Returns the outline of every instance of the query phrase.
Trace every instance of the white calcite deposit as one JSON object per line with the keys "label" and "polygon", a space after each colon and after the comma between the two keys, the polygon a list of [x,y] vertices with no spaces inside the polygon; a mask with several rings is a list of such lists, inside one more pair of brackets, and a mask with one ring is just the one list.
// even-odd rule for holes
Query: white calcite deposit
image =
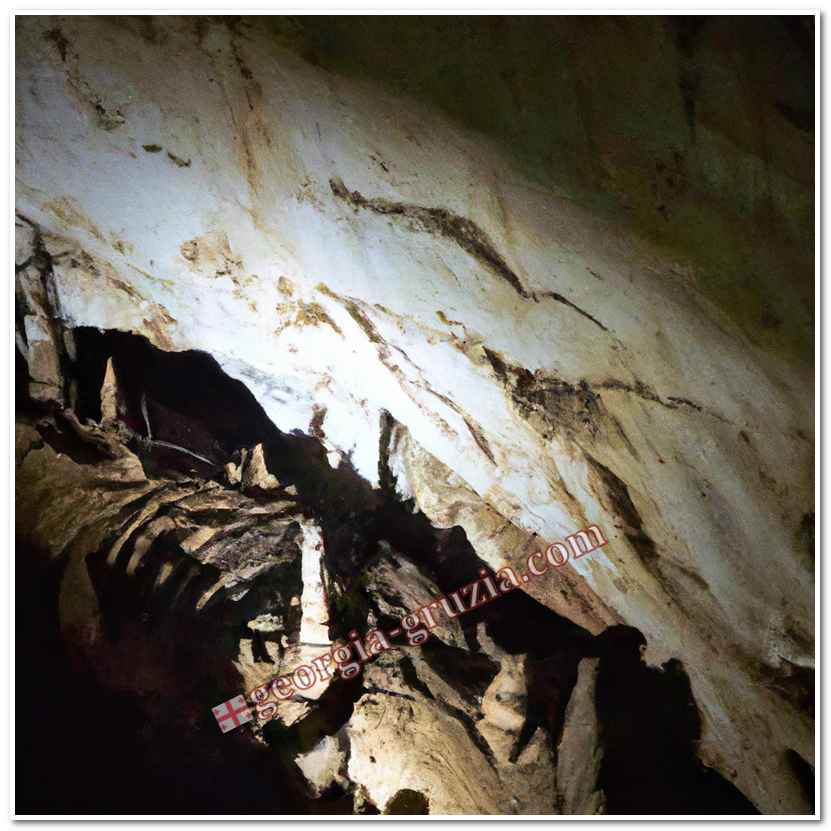
{"label": "white calcite deposit", "polygon": [[[782,690],[796,671],[813,666],[813,552],[803,550],[800,531],[813,509],[812,372],[804,361],[757,346],[702,290],[694,256],[684,260],[638,236],[626,222],[599,216],[562,193],[532,181],[494,144],[417,101],[316,68],[253,30],[242,36],[226,25],[169,19],[162,46],[145,43],[134,26],[18,17],[17,157],[16,202],[22,234],[35,225],[52,260],[56,309],[65,327],[88,326],[141,334],[163,351],[204,350],[251,391],[280,431],[303,431],[322,439],[333,465],[348,464],[376,488],[382,456],[397,474],[397,487],[440,526],[462,525],[479,556],[494,566],[517,562],[530,545],[545,545],[593,522],[611,541],[603,550],[528,588],[537,599],[595,633],[618,621],[636,627],[647,637],[647,661],[683,660],[702,719],[700,758],[734,783],[764,813],[804,811],[804,797],[784,755],[789,748],[813,764],[814,725]],[[311,642],[327,642],[324,595],[306,532],[303,563],[303,634]],[[349,774],[369,766],[375,712],[371,701],[356,710]],[[304,757],[319,788],[338,774],[341,757],[322,748]],[[30,355],[49,334],[35,315],[26,321]],[[393,795],[393,782],[366,779],[379,808]],[[468,810],[498,809],[465,792],[463,777],[454,793]],[[386,413],[396,421],[394,446],[381,439]],[[398,783],[416,782],[415,755]],[[58,25],[62,47],[46,34]],[[54,375],[46,359],[39,381]]]}

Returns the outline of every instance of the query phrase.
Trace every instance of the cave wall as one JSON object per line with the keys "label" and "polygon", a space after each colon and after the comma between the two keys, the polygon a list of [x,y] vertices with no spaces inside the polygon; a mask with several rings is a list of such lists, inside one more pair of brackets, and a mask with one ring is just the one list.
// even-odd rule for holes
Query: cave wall
{"label": "cave wall", "polygon": [[[538,601],[594,633],[623,622],[644,632],[648,663],[683,660],[703,722],[699,757],[736,785],[762,812],[793,813],[807,808],[788,753],[813,763],[813,726],[800,684],[813,665],[813,509],[812,94],[808,96],[814,30],[801,19],[600,19],[416,21],[275,19],[18,17],[17,22],[17,191],[20,237],[36,233],[51,274],[50,309],[66,328],[85,326],[140,334],[163,351],[203,350],[250,390],[277,429],[308,433],[323,442],[332,465],[348,465],[375,488],[386,465],[396,472],[395,488],[440,527],[461,526],[480,557],[495,568],[592,522],[604,529],[612,544],[530,590]],[[29,315],[25,347],[31,363],[50,334],[38,315]],[[36,380],[46,398],[54,371],[47,357]]]}

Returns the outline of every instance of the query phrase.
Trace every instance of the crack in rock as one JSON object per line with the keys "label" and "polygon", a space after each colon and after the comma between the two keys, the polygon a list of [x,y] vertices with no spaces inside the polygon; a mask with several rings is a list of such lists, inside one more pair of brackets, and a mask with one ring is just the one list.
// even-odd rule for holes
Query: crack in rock
{"label": "crack in rock", "polygon": [[464,251],[484,265],[495,275],[509,284],[522,298],[537,301],[548,298],[567,306],[596,325],[605,332],[609,331],[605,325],[559,293],[553,291],[529,292],[499,252],[486,232],[473,221],[444,208],[432,208],[400,202],[394,202],[384,198],[367,198],[358,191],[350,191],[339,178],[332,178],[329,183],[335,197],[349,203],[355,210],[362,209],[383,215],[400,217],[409,223],[411,229],[446,238],[460,246]]}
{"label": "crack in rock", "polygon": [[728,419],[718,413],[708,409],[685,397],[669,396],[663,399],[649,386],[637,379],[633,385],[613,378],[593,385],[594,389],[605,389],[625,392],[658,404],[668,409],[687,408],[710,416],[724,423],[730,423]]}
{"label": "crack in rock", "polygon": [[530,299],[534,296],[527,291],[518,277],[495,247],[487,233],[471,220],[444,208],[433,208],[391,201],[384,198],[367,198],[357,191],[350,191],[339,178],[332,178],[329,183],[335,197],[350,204],[355,210],[364,209],[378,214],[399,217],[409,222],[412,229],[451,240],[461,247],[464,251],[487,267],[494,274],[505,281],[523,298]]}
{"label": "crack in rock", "polygon": [[501,353],[484,346],[484,353],[496,376],[503,384],[522,418],[532,424],[544,438],[550,438],[558,432],[563,432],[573,440],[583,435],[595,440],[604,435],[608,437],[616,434],[636,459],[638,454],[617,418],[609,411],[599,393],[600,390],[614,390],[628,393],[671,410],[685,408],[707,415],[729,424],[727,419],[685,398],[673,396],[663,399],[649,386],[638,380],[633,384],[613,379],[593,384],[583,378],[574,384],[552,372],[539,369],[535,371],[509,363]]}
{"label": "crack in rock", "polygon": [[571,308],[579,314],[592,322],[605,332],[610,331],[607,327],[593,316],[582,309],[559,293],[551,291],[546,291],[542,292],[535,292],[531,295],[537,302],[542,298],[550,298]]}

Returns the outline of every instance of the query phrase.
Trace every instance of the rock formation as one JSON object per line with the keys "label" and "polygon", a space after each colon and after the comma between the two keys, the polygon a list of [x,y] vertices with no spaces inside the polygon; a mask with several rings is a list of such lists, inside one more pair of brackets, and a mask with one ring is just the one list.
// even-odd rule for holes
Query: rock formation
{"label": "rock formation", "polygon": [[[302,813],[470,814],[812,812],[814,750],[813,114],[813,22],[802,18],[378,19],[351,26],[339,18],[17,17],[16,326],[17,377],[16,490],[18,656],[63,673],[67,701],[90,701],[124,725],[65,768],[81,771],[21,791],[17,812]],[[400,638],[352,678],[335,677],[277,703],[228,736],[218,731],[210,708],[292,671],[335,643],[394,622],[432,599],[509,565],[522,572],[529,554],[594,523],[610,544],[463,616],[442,622],[423,645]],[[17,781],[33,781],[51,738],[45,725],[35,729]],[[87,785],[97,771],[113,780],[102,797]]]}

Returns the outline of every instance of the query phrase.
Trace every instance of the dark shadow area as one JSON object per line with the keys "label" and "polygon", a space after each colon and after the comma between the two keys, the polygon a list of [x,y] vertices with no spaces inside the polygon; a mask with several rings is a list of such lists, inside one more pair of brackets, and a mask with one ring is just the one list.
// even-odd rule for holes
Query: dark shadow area
{"label": "dark shadow area", "polygon": [[404,789],[400,790],[392,797],[383,813],[390,815],[425,815],[429,814],[429,800],[425,795],[412,789]]}
{"label": "dark shadow area", "polygon": [[717,772],[702,765],[695,755],[701,732],[700,717],[691,692],[689,680],[680,661],[670,659],[661,670],[650,668],[641,660],[641,647],[647,643],[639,631],[622,625],[608,628],[595,640],[595,652],[601,659],[596,706],[602,729],[604,756],[600,783],[606,794],[608,812],[614,814],[759,814],[753,804]]}
{"label": "dark shadow area", "polygon": [[[137,814],[294,813],[301,807],[289,799],[282,785],[284,773],[274,756],[242,730],[221,736],[209,710],[227,688],[222,675],[212,675],[218,666],[205,664],[205,649],[189,648],[195,633],[186,629],[170,645],[169,664],[160,659],[159,664],[170,674],[161,676],[156,692],[112,688],[98,683],[96,670],[66,646],[59,632],[58,589],[66,563],[46,563],[45,553],[18,546],[16,575],[18,648],[16,652],[16,813],[21,814]],[[163,653],[166,639],[151,639],[154,648]],[[128,637],[120,642],[128,648]]]}
{"label": "dark shadow area", "polygon": [[815,805],[815,774],[814,767],[807,762],[801,755],[792,749],[786,750],[786,758],[789,764],[801,786],[806,799],[810,805]]}

